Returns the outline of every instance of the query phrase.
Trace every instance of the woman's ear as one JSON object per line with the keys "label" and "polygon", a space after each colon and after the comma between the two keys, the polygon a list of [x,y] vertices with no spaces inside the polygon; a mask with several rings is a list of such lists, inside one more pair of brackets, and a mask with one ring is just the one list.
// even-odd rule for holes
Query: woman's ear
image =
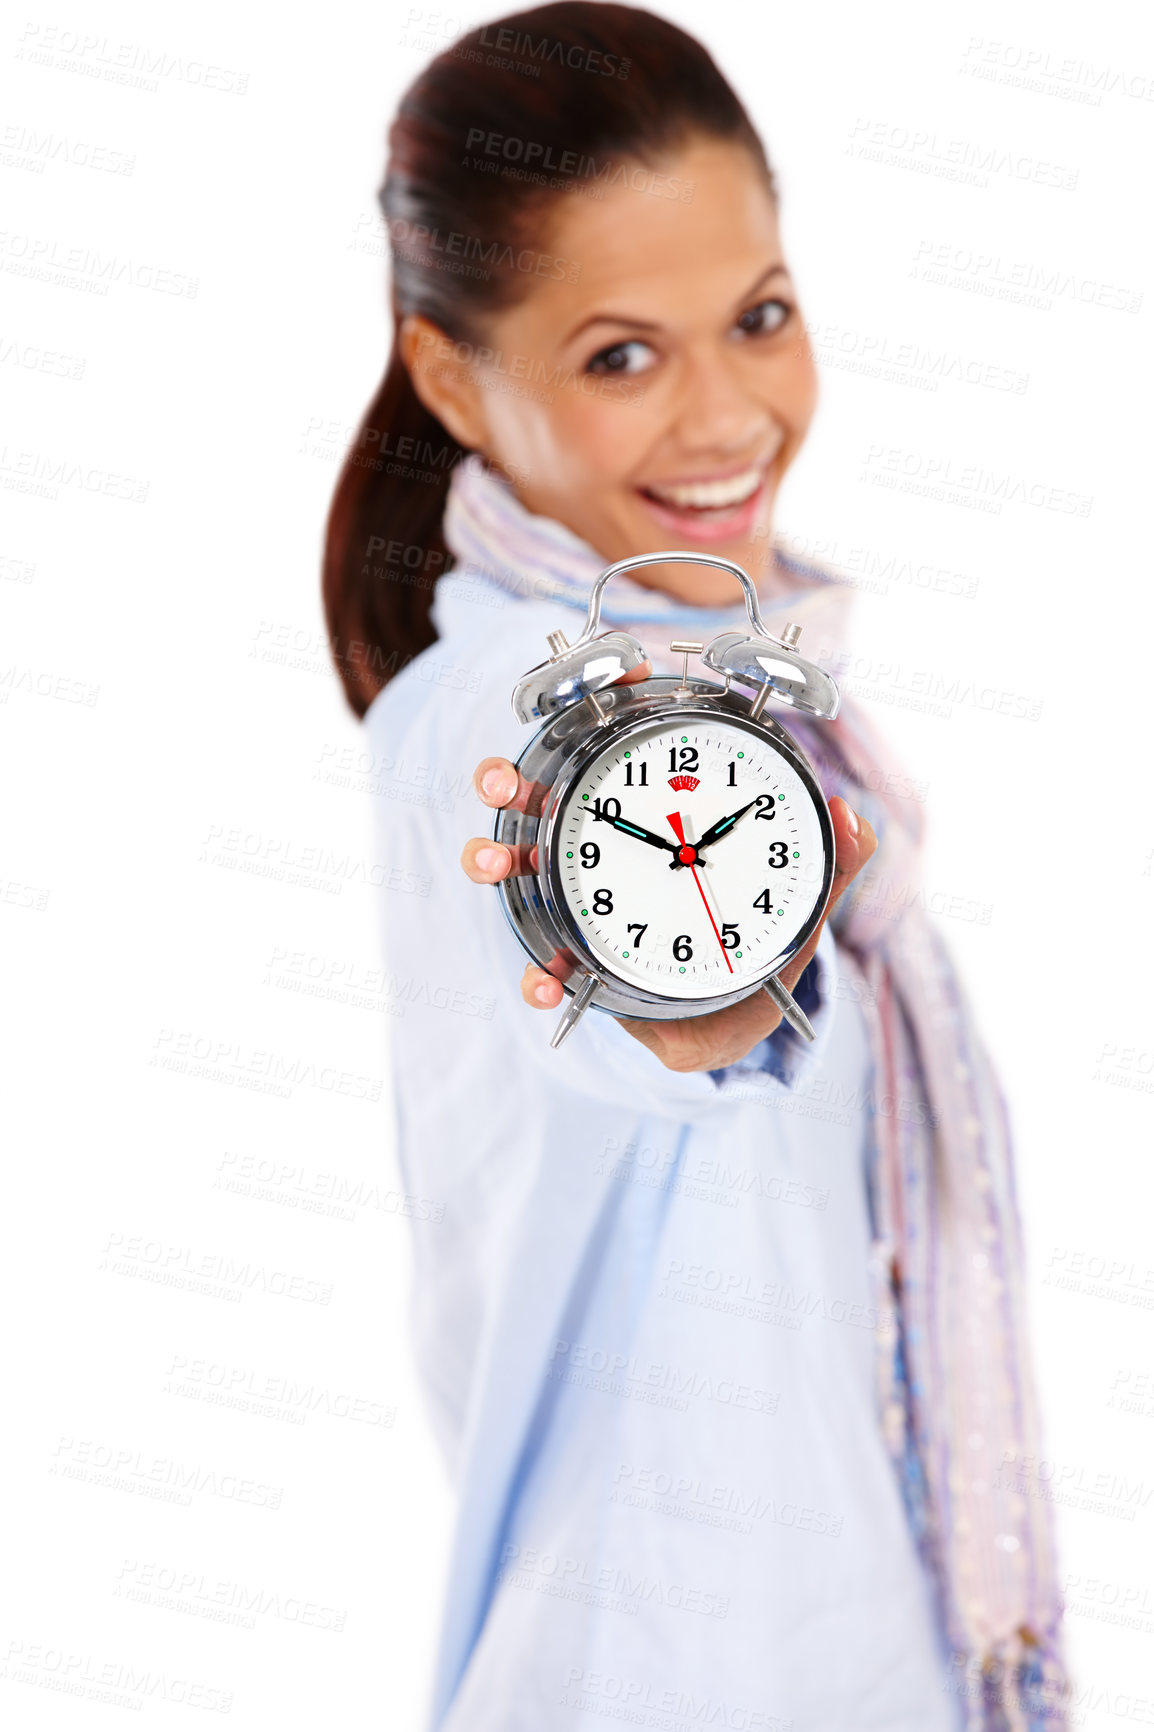
{"label": "woman's ear", "polygon": [[418,398],[464,448],[485,453],[486,433],[481,382],[468,357],[460,359],[458,349],[464,347],[471,351],[473,345],[458,345],[424,315],[409,315],[401,320],[398,336],[401,356]]}

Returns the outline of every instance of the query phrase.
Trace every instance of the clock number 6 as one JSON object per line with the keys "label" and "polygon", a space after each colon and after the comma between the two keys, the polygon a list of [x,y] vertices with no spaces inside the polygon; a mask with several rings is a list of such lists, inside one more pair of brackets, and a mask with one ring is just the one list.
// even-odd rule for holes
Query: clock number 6
{"label": "clock number 6", "polygon": [[673,955],[679,961],[686,961],[691,959],[693,953],[690,935],[681,935],[673,941]]}

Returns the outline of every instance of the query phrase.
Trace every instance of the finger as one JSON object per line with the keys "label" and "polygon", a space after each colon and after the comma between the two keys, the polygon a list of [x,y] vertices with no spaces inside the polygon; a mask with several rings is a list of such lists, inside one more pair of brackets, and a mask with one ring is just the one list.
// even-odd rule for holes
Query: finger
{"label": "finger", "polygon": [[460,863],[467,876],[475,883],[488,884],[497,884],[511,873],[514,862],[514,851],[510,847],[493,842],[491,838],[472,838],[466,843],[460,858]]}
{"label": "finger", "polygon": [[834,796],[829,803],[835,843],[835,870],[829,898],[821,920],[811,937],[780,974],[782,982],[790,991],[800,978],[816,950],[823,930],[848,886],[871,858],[877,847],[877,839],[867,819],[860,817],[841,796]]}
{"label": "finger", "polygon": [[522,997],[526,1003],[537,1009],[556,1008],[564,999],[564,991],[560,980],[542,968],[530,964],[525,969],[521,984]]}
{"label": "finger", "polygon": [[[484,759],[477,765],[473,778],[474,790],[483,803],[493,809],[511,809],[525,811],[537,786],[520,775],[515,765],[506,757],[492,756]],[[652,673],[652,663],[648,659],[613,683],[628,684],[637,683],[650,677]]]}
{"label": "finger", "polygon": [[511,761],[503,757],[489,757],[482,760],[474,772],[473,781],[474,790],[483,803],[493,809],[513,809],[524,811],[535,785],[521,776]]}
{"label": "finger", "polygon": [[850,882],[862,869],[876,850],[877,838],[868,821],[856,813],[841,796],[833,796],[829,804],[835,839],[835,874],[830,900],[830,908],[836,903]]}
{"label": "finger", "polygon": [[628,684],[637,683],[651,677],[652,673],[652,663],[647,659],[637,667],[620,676],[613,684]]}
{"label": "finger", "polygon": [[537,873],[539,864],[538,845],[534,843],[528,846],[495,842],[490,838],[476,837],[470,839],[462,851],[459,863],[473,883],[496,884],[511,876],[526,876]]}

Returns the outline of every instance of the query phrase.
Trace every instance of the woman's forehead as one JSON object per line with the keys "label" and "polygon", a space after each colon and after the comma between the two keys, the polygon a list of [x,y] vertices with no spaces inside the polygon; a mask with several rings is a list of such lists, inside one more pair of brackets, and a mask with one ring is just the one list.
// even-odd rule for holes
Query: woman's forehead
{"label": "woman's forehead", "polygon": [[[627,318],[661,321],[662,311],[679,316],[691,305],[736,305],[771,266],[782,262],[776,207],[762,175],[744,147],[711,142],[688,147],[656,164],[637,164],[636,178],[623,175],[597,199],[572,193],[558,200],[544,212],[550,253],[566,262],[565,277],[539,280],[527,302],[565,333],[595,309]],[[689,196],[666,196],[664,184],[687,190]]]}

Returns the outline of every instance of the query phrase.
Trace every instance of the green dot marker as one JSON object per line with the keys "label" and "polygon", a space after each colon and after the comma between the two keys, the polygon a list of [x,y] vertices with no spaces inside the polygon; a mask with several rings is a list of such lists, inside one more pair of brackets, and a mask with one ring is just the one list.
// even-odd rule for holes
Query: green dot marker
{"label": "green dot marker", "polygon": [[624,758],[629,758],[631,755],[630,751],[626,750],[624,753]]}
{"label": "green dot marker", "polygon": [[743,759],[744,754],[741,750],[737,754],[738,759]]}
{"label": "green dot marker", "polygon": [[792,857],[796,859],[799,855],[798,851],[794,851]]}
{"label": "green dot marker", "polygon": [[583,800],[588,800],[589,798],[588,792],[582,795]]}
{"label": "green dot marker", "polygon": [[686,972],[685,967],[683,966],[679,968],[679,972],[683,973]]}
{"label": "green dot marker", "polygon": [[573,851],[567,851],[566,858],[573,859]]}
{"label": "green dot marker", "polygon": [[734,952],[737,959],[741,959],[743,953],[739,950]]}
{"label": "green dot marker", "polygon": [[627,959],[629,956],[629,951],[623,951],[622,954],[623,959]]}
{"label": "green dot marker", "polygon": [[[681,736],[682,743],[687,743],[687,736]],[[684,972],[684,970],[681,971]]]}
{"label": "green dot marker", "polygon": [[785,801],[785,795],[783,794],[778,794],[778,801]]}
{"label": "green dot marker", "polygon": [[779,917],[783,916],[783,910],[779,909],[778,908],[777,913]]}
{"label": "green dot marker", "polygon": [[583,908],[581,912],[582,917],[587,916],[588,910]]}

